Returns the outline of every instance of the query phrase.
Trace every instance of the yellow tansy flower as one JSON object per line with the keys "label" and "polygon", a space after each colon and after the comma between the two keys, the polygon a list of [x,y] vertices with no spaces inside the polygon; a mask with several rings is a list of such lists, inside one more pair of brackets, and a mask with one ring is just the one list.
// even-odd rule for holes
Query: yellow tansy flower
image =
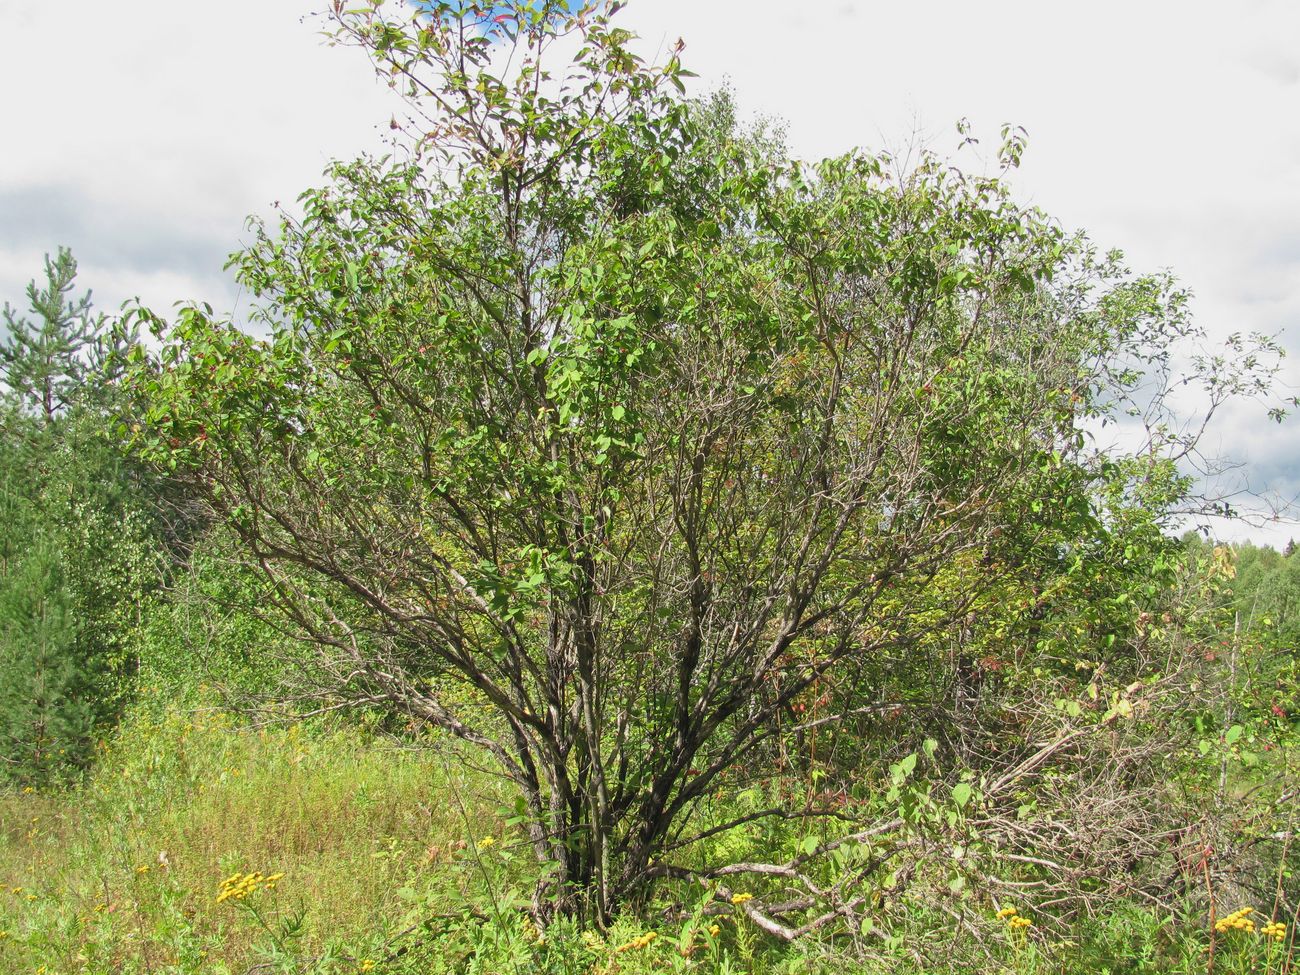
{"label": "yellow tansy flower", "polygon": [[615,950],[617,954],[625,951],[641,949],[646,947],[659,936],[656,932],[651,931],[645,933],[622,945],[618,946]]}

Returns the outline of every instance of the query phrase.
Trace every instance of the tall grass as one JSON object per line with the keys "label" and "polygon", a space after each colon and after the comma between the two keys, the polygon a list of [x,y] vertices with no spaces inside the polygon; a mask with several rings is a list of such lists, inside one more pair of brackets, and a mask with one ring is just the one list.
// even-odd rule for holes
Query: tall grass
{"label": "tall grass", "polygon": [[[467,844],[467,816],[478,831],[494,832],[500,799],[492,779],[481,775],[468,782],[434,751],[397,748],[351,727],[322,725],[256,730],[219,711],[183,712],[155,707],[142,709],[104,751],[93,777],[62,795],[0,794],[0,971],[98,972],[235,971],[279,955],[320,959],[319,970],[342,969],[375,953],[400,930],[410,912],[409,891],[460,887],[466,871],[445,868]],[[255,871],[285,874],[275,890],[241,903],[213,903],[222,880],[230,875]],[[265,927],[249,914],[255,906],[271,915]]]}
{"label": "tall grass", "polygon": [[[354,723],[325,721],[259,730],[215,707],[178,708],[156,699],[146,701],[101,750],[95,770],[83,784],[59,794],[0,793],[0,973],[111,975],[321,973],[516,975],[648,975],[652,972],[697,972],[701,975],[936,972],[917,958],[951,957],[951,972],[1192,974],[1207,971],[1206,938],[1130,902],[1077,925],[1066,937],[1017,934],[990,916],[982,927],[920,904],[906,926],[888,933],[824,935],[788,947],[770,940],[701,889],[676,889],[641,918],[625,917],[607,931],[584,931],[563,922],[539,933],[525,910],[537,867],[508,821],[509,794],[494,777],[472,769],[433,743],[423,748],[401,746]],[[1214,959],[1217,973],[1283,973],[1290,946],[1235,933],[1220,938]],[[217,900],[224,881],[255,874],[248,897]],[[746,834],[719,838],[718,843],[786,843],[792,838]]]}

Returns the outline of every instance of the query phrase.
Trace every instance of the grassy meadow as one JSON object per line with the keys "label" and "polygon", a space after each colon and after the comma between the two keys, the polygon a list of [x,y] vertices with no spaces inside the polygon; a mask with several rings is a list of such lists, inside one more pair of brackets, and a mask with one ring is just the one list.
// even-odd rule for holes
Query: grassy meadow
{"label": "grassy meadow", "polygon": [[[597,931],[557,921],[542,937],[526,910],[535,870],[498,778],[466,767],[442,742],[393,739],[358,724],[323,718],[259,728],[209,702],[183,706],[148,692],[83,783],[51,794],[14,790],[0,795],[0,971],[43,975],[167,973],[562,973],[606,975],[659,972],[739,973],[917,973],[933,971],[1011,973],[1190,973],[1207,971],[1211,932],[1130,901],[1115,901],[1105,913],[1054,924],[1039,910],[1014,911],[994,890],[970,893],[959,916],[919,897],[904,921],[888,928],[805,938],[790,946],[765,936],[744,917],[744,891],[720,907],[710,895],[679,889],[643,914]],[[1229,914],[1215,937],[1214,971],[1284,973],[1294,969],[1293,924],[1277,939],[1263,931],[1275,905],[1259,901],[1250,914]],[[755,832],[728,838],[733,854],[797,839],[797,830],[783,837]],[[931,967],[948,952],[952,968]],[[1238,919],[1256,918],[1253,931]]]}

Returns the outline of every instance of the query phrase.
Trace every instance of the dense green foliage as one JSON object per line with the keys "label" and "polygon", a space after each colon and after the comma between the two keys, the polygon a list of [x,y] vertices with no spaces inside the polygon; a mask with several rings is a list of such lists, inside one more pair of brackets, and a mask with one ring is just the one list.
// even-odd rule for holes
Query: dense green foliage
{"label": "dense green foliage", "polygon": [[110,438],[112,390],[102,364],[115,347],[105,321],[91,312],[89,293],[72,301],[76,263],[66,250],[47,262],[44,288],[34,282],[27,291],[34,320],[22,317],[6,305],[4,316],[9,332],[0,344],[4,398],[0,408],[0,507],[0,686],[0,776],[25,784],[55,780],[86,766],[95,735],[108,729],[128,698],[135,665],[132,636],[142,620],[149,592],[156,586],[163,552],[146,506],[146,483]]}
{"label": "dense green foliage", "polygon": [[1237,550],[1237,584],[1232,588],[1237,597],[1234,607],[1251,627],[1257,626],[1267,630],[1269,642],[1280,650],[1294,649],[1300,645],[1300,562],[1295,559],[1295,547],[1292,543],[1284,555],[1272,549],[1245,545]]}
{"label": "dense green foliage", "polygon": [[[142,308],[110,323],[74,294],[75,261],[62,250],[29,292],[30,319],[6,307],[0,453],[0,882],[0,963],[62,972],[395,972],[1266,971],[1289,972],[1300,895],[1294,850],[1300,558],[1174,536],[1189,512],[1222,513],[1189,476],[1200,427],[1168,412],[1170,388],[1201,388],[1206,419],[1232,397],[1270,398],[1278,348],[1266,338],[1233,336],[1223,354],[1204,354],[1182,290],[1168,274],[1142,275],[1013,197],[1003,179],[1024,148],[1006,129],[995,175],[974,175],[929,154],[909,166],[863,151],[809,165],[767,131],[741,125],[729,96],[687,100],[678,48],[659,66],[638,59],[611,6],[547,2],[365,3],[332,10],[333,39],[363,49],[412,108],[396,156],[343,163],[230,262],[257,304],[252,329],[193,304],[168,321]],[[1123,424],[1128,449],[1098,447],[1097,431]]]}

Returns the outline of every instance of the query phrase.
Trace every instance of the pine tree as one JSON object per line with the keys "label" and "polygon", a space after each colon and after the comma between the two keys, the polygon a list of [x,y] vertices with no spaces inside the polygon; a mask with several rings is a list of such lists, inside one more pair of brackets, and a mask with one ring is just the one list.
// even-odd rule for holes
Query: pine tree
{"label": "pine tree", "polygon": [[87,764],[94,735],[113,721],[126,702],[135,668],[134,634],[140,623],[142,604],[157,577],[156,545],[143,503],[144,486],[113,441],[115,391],[103,364],[107,353],[133,337],[124,333],[109,338],[103,317],[92,311],[89,294],[73,297],[76,261],[62,248],[55,259],[45,258],[45,284],[30,283],[27,291],[32,317],[22,318],[7,304],[2,317],[10,335],[0,340],[0,778],[41,786]]}
{"label": "pine tree", "polygon": [[68,248],[60,248],[55,258],[45,257],[46,285],[41,289],[34,280],[28,286],[26,293],[34,320],[23,317],[7,302],[2,310],[3,321],[8,334],[0,343],[0,367],[9,394],[23,411],[35,413],[48,426],[68,407],[88,375],[88,359],[103,330],[103,316],[93,313],[89,291],[77,298],[72,295],[78,265]]}
{"label": "pine tree", "polygon": [[95,729],[94,668],[71,651],[78,630],[58,550],[43,538],[29,546],[20,562],[0,582],[0,755],[8,778],[21,784],[43,785],[65,771],[84,765],[89,758]]}

